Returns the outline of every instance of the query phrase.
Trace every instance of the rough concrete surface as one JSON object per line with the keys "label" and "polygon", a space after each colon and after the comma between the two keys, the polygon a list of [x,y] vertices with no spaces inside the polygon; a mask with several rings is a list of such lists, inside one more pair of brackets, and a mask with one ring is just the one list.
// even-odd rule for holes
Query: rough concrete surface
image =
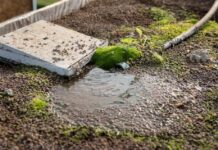
{"label": "rough concrete surface", "polygon": [[1,43],[0,48],[1,51],[0,56],[1,57],[24,64],[31,65],[39,66],[47,69],[58,74],[66,76],[70,76],[74,74],[86,64],[88,63],[97,46],[98,47],[108,43],[105,41],[90,37],[72,30],[44,21],[40,21],[30,25],[18,30],[2,36],[0,38]]}

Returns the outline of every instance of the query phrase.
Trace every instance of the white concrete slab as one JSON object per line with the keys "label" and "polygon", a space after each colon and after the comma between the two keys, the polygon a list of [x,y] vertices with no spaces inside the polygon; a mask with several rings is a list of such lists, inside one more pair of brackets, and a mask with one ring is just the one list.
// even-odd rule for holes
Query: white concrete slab
{"label": "white concrete slab", "polygon": [[63,27],[49,22],[43,21],[40,21],[15,31],[2,36],[0,36],[0,57],[28,65],[41,66],[39,67],[45,68],[60,75],[66,76],[70,76],[76,73],[78,69],[80,69],[89,62],[96,48],[102,46],[107,45],[107,41],[94,38]]}

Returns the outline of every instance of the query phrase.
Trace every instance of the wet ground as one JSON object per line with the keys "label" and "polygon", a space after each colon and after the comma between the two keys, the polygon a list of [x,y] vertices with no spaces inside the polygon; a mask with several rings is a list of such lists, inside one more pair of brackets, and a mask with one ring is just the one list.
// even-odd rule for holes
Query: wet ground
{"label": "wet ground", "polygon": [[94,68],[86,75],[82,78],[77,81],[75,81],[72,83],[70,82],[66,84],[57,86],[52,89],[54,99],[58,106],[58,103],[64,104],[65,108],[66,107],[65,111],[74,110],[84,110],[84,111],[88,110],[93,111],[97,109],[100,109],[105,107],[114,105],[117,103],[119,104],[132,103],[135,101],[135,97],[133,98],[126,98],[125,100],[125,93],[126,93],[128,97],[128,92],[132,87],[131,87],[134,81],[134,75],[128,75],[120,73],[112,73],[98,68]]}
{"label": "wet ground", "polygon": [[[164,113],[164,107],[172,101],[175,103],[182,103],[186,102],[191,103],[195,102],[195,95],[202,89],[198,84],[188,85],[182,85],[175,80],[161,78],[156,75],[150,75],[146,73],[141,73],[136,78],[134,75],[115,72],[115,73],[96,68],[92,69],[92,70],[77,81],[67,83],[67,84],[56,86],[52,89],[52,93],[54,102],[54,108],[61,118],[65,118],[75,125],[82,125],[103,126],[111,129],[120,130],[127,129],[141,134],[150,133],[156,133],[168,128],[169,131],[171,127],[178,125],[178,122],[173,120],[173,119],[181,117],[179,115],[175,116],[171,115],[163,117],[160,115]],[[191,94],[186,91],[188,90],[194,90]]]}
{"label": "wet ground", "polygon": [[[109,103],[101,102],[106,106],[104,109],[88,111],[85,109],[80,109],[74,112],[71,108],[74,104],[65,105],[66,109],[60,108],[63,112],[61,114],[70,120],[74,124],[102,126],[106,126],[110,128],[121,129],[127,129],[143,133],[156,133],[165,130],[170,132],[175,129],[183,128],[177,120],[187,120],[187,115],[180,108],[183,104],[194,105],[197,101],[200,102],[201,92],[207,89],[208,84],[202,76],[205,72],[208,76],[208,82],[211,81],[209,86],[215,86],[217,83],[214,75],[216,68],[206,72],[202,67],[201,70],[202,74],[190,73],[198,68],[198,65],[193,65],[188,63],[186,58],[187,50],[202,48],[207,48],[199,41],[193,41],[197,44],[191,45],[185,43],[166,52],[174,62],[181,61],[181,66],[185,68],[181,73],[179,77],[170,71],[158,71],[158,68],[146,67],[147,63],[140,60],[140,66],[136,68],[130,68],[127,72],[130,74],[135,75],[137,79],[130,87],[130,88],[134,89],[130,95],[127,90],[126,94],[131,98],[133,94],[139,94],[139,97],[133,97],[137,103],[133,104],[127,104],[119,102],[121,104],[113,105],[111,107],[111,100]],[[121,26],[130,27],[135,26],[135,22],[138,26],[142,25],[144,28],[152,22],[148,14],[149,7],[155,4],[160,5],[160,2],[156,1],[150,2],[131,0],[126,1],[124,5],[122,1],[104,1],[99,0],[90,4],[89,7],[83,8],[80,12],[70,14],[54,22],[92,36],[100,38],[109,38],[110,42],[115,41],[119,38],[125,36],[125,34],[116,30]],[[178,14],[178,19],[184,19],[185,15],[180,8],[175,8],[175,2],[170,3],[166,3],[173,12]],[[68,89],[59,87],[54,89],[61,91],[55,96],[61,95],[64,97],[69,94],[62,91],[72,90],[74,86],[81,83],[79,80],[78,83],[76,83]],[[191,10],[194,4],[182,2],[185,9]],[[83,103],[88,105],[93,98],[80,98],[83,99]],[[199,8],[203,11],[208,4],[203,5],[199,3]],[[98,30],[100,25],[104,30]],[[193,109],[194,110],[187,110],[184,108],[187,111],[201,111]],[[214,37],[207,37],[208,40]],[[210,44],[214,44],[212,39]],[[107,94],[108,90],[106,87],[107,91],[103,91]],[[99,81],[102,78],[98,77]],[[75,18],[73,20],[69,18]],[[89,23],[87,25],[87,19]],[[96,23],[97,21],[101,23]]]}
{"label": "wet ground", "polygon": [[[2,62],[0,64],[0,93],[6,89],[12,89],[14,93],[13,97],[0,95],[0,149],[132,149],[174,149],[178,148],[185,149],[217,149],[217,132],[218,128],[217,115],[217,97],[218,74],[217,67],[206,64],[190,64],[187,60],[186,56],[188,52],[200,48],[212,48],[216,55],[218,51],[216,34],[207,33],[201,38],[194,37],[177,46],[164,52],[168,57],[170,65],[167,67],[162,67],[152,66],[146,63],[143,58],[131,65],[130,69],[126,71],[117,71],[112,73],[95,68],[91,65],[87,66],[83,75],[76,78],[66,79],[39,68],[25,66]],[[112,41],[116,41],[120,37],[125,36],[125,33],[119,33],[116,29],[124,25],[129,27],[138,26],[148,27],[153,21],[148,12],[150,6],[156,6],[156,3],[146,3],[136,0],[99,0],[92,3],[78,12],[68,15],[54,22],[89,35],[101,38],[108,38]],[[96,135],[96,132],[82,132],[79,143],[71,139],[78,133],[73,131],[68,134],[63,134],[63,129],[73,126],[103,127],[105,127],[120,132],[127,129],[146,138],[141,142],[137,142],[124,136],[118,137],[108,134]],[[46,102],[53,105],[48,108],[48,114],[42,116],[30,113],[28,106],[34,97],[45,94],[47,97]],[[174,10],[177,17],[184,16],[184,11],[179,5],[177,10]],[[129,137],[135,137],[135,134],[128,134]],[[176,8],[168,5],[167,8]],[[174,66],[173,70],[170,66]]]}
{"label": "wet ground", "polygon": [[[135,75],[126,74],[115,72],[115,73],[103,70],[98,68],[95,68],[92,70],[82,78],[72,83],[57,86],[52,89],[52,94],[54,98],[54,107],[57,109],[60,116],[66,118],[75,124],[85,125],[106,126],[110,128],[113,127],[120,128],[124,126],[124,124],[129,124],[128,128],[129,127],[134,128],[132,119],[137,118],[141,118],[135,113],[139,113],[137,109],[134,109],[136,105],[141,103],[145,103],[156,104],[155,100],[164,95],[164,85],[160,86],[160,81],[154,77],[147,74],[141,79],[135,79]],[[148,108],[143,110],[148,111]],[[131,115],[134,113],[135,117]],[[140,123],[145,122],[141,120]],[[139,127],[135,127],[136,130]],[[165,89],[166,91],[168,87]],[[148,104],[144,104],[145,106]],[[146,124],[148,123],[146,120]]]}

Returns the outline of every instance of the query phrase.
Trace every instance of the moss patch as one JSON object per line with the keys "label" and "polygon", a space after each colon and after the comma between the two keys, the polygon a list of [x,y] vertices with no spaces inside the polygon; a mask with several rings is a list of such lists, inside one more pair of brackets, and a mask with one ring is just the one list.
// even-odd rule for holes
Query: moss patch
{"label": "moss patch", "polygon": [[[205,110],[202,121],[197,129],[197,127],[194,129],[201,133],[207,133],[205,134],[209,137],[202,138],[195,140],[196,143],[199,147],[199,149],[216,149],[218,146],[218,135],[217,137],[218,129],[218,112],[217,108],[218,104],[218,88],[214,88],[206,92],[205,93],[205,101],[203,102]],[[196,132],[195,130],[194,132]]]}
{"label": "moss patch", "polygon": [[92,58],[92,62],[93,62],[99,67],[105,69],[109,69],[113,67],[117,64],[122,62],[131,61],[129,60],[134,60],[142,56],[142,53],[135,47],[124,45],[116,45],[114,46],[110,46],[98,48],[95,53],[93,57]]}
{"label": "moss patch", "polygon": [[156,7],[152,7],[150,10],[150,12],[149,12],[151,17],[156,21],[164,23],[169,23],[175,21],[176,21],[176,20],[173,13],[170,12],[166,10]]}
{"label": "moss patch", "polygon": [[200,33],[206,34],[212,32],[213,32],[214,35],[218,36],[218,23],[215,21],[210,21],[204,25],[203,28]]}
{"label": "moss patch", "polygon": [[[115,31],[120,35],[127,36],[120,39],[121,43],[137,47],[137,49],[141,50],[143,53],[142,59],[139,61],[145,61],[146,64],[164,64],[163,67],[170,70],[176,74],[180,76],[186,75],[190,72],[187,69],[186,60],[185,56],[174,53],[163,51],[162,47],[164,43],[174,38],[182,33],[186,31],[198,21],[195,16],[190,14],[183,20],[177,21],[173,14],[169,11],[159,8],[154,7],[150,9],[150,16],[156,21],[146,28],[140,26],[131,28],[122,26],[119,30]],[[214,21],[209,21],[199,32],[191,38],[195,41],[204,41],[207,36],[217,37],[215,36],[218,35],[218,23]],[[213,53],[214,57],[215,59],[217,55]]]}
{"label": "moss patch", "polygon": [[216,88],[211,90],[207,92],[206,93],[207,100],[208,99],[213,101],[217,101],[218,103],[218,88]]}
{"label": "moss patch", "polygon": [[137,134],[132,133],[134,132],[125,131],[121,132],[116,132],[108,129],[98,128],[100,127],[91,128],[93,127],[78,126],[75,126],[71,127],[64,129],[61,130],[61,134],[62,134],[66,137],[71,139],[74,142],[78,142],[82,140],[85,140],[89,138],[94,138],[103,137],[117,139],[126,139],[131,140],[135,142],[143,142],[145,139],[145,137]]}
{"label": "moss patch", "polygon": [[162,24],[164,25],[155,24],[151,25],[150,28],[153,32],[154,34],[150,36],[150,37],[147,43],[148,45],[151,49],[155,49],[161,47],[164,43],[173,38],[179,35],[189,29],[193,24],[192,22],[188,21],[183,21],[181,22],[176,23]]}
{"label": "moss patch", "polygon": [[25,66],[21,65],[17,68],[17,73],[15,73],[15,76],[21,78],[29,79],[30,83],[31,81],[33,82],[37,82],[39,84],[47,84],[49,82],[46,74],[47,70],[46,70],[42,68],[38,68],[29,66]]}
{"label": "moss patch", "polygon": [[151,57],[152,62],[155,64],[163,64],[164,63],[164,59],[161,55],[156,52],[154,52]]}
{"label": "moss patch", "polygon": [[[204,117],[204,121],[209,125],[207,126],[213,126],[215,122],[217,125],[218,123],[218,113],[217,109],[218,103],[218,88],[215,88],[211,90],[206,92],[205,97],[206,95],[206,99],[204,103],[205,105],[205,109],[206,107],[207,112]],[[218,127],[217,129],[216,132],[218,129]]]}
{"label": "moss patch", "polygon": [[[174,38],[182,33],[186,31],[191,27],[198,21],[194,19],[191,19],[187,20],[176,22],[171,23],[159,24],[159,22],[157,22],[149,26],[150,33],[154,33],[150,35],[147,43],[148,45],[151,49],[155,49],[160,47],[166,42]],[[209,21],[208,23],[204,25],[202,29],[198,32],[196,36],[193,37],[197,38],[201,38],[206,35],[210,34],[211,35],[218,35],[218,23],[214,21]]]}
{"label": "moss patch", "polygon": [[[177,36],[186,31],[198,21],[198,20],[195,19],[195,17],[191,18],[186,18],[186,20],[180,21],[176,21],[176,19],[172,13],[166,10],[159,8],[153,7],[155,8],[151,8],[150,11],[151,17],[157,22],[155,22],[149,26],[148,33],[153,33],[149,35],[149,38],[147,44],[151,47],[149,48],[155,49],[162,46],[164,43],[171,39],[172,39]],[[197,37],[201,37],[201,36],[209,33],[213,34],[218,35],[218,23],[214,21],[210,21],[202,27],[204,28],[202,29],[198,32]]]}
{"label": "moss patch", "polygon": [[48,102],[44,99],[46,99],[45,96],[41,95],[39,95],[35,97],[29,102],[28,107],[28,112],[27,110],[28,115],[35,117],[39,116],[37,117],[47,116],[48,114],[48,110],[47,112],[48,106]]}
{"label": "moss patch", "polygon": [[79,141],[87,139],[90,135],[91,137],[91,130],[87,129],[89,128],[83,127],[79,127],[73,126],[75,127],[72,127],[65,129],[62,130],[61,133],[62,134],[66,137],[73,141],[74,142],[79,142]]}
{"label": "moss patch", "polygon": [[169,150],[183,150],[185,142],[185,140],[181,138],[182,139],[171,139],[166,142],[165,143],[165,147]]}
{"label": "moss patch", "polygon": [[129,38],[124,38],[120,39],[121,43],[129,45],[135,45],[139,44],[139,42],[136,38],[128,37]]}
{"label": "moss patch", "polygon": [[39,97],[37,97],[33,99],[32,100],[30,105],[31,107],[34,111],[42,112],[40,111],[45,111],[45,110],[48,105],[46,101],[45,103],[45,100]]}
{"label": "moss patch", "polygon": [[154,149],[161,148],[169,150],[181,150],[183,149],[185,144],[186,144],[186,140],[181,136],[176,138],[165,135],[159,136],[145,136],[141,135],[128,131],[121,131],[119,132],[101,128],[97,127],[91,128],[93,127],[78,126],[74,126],[72,127],[66,128],[61,130],[60,133],[65,136],[64,137],[68,138],[73,142],[81,142],[84,140],[92,139],[95,138],[104,137],[110,139],[114,139],[129,140],[138,143],[147,143],[147,145],[150,149]]}
{"label": "moss patch", "polygon": [[[40,68],[39,68],[28,66],[19,65],[17,68],[17,73],[16,71],[15,75],[17,78],[21,78],[25,79],[27,85],[33,90],[32,93],[34,93],[42,90],[41,88],[48,86],[52,83],[49,82],[49,78],[51,74],[49,76],[47,70]],[[22,87],[26,90],[27,90],[26,87]]]}

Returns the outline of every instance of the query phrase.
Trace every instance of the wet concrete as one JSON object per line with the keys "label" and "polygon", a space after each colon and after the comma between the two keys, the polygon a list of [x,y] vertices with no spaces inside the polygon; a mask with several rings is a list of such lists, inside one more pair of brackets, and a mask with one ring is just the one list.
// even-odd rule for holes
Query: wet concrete
{"label": "wet concrete", "polygon": [[95,68],[82,78],[75,82],[64,85],[60,85],[53,88],[52,91],[54,105],[54,109],[60,117],[69,121],[73,124],[79,125],[100,126],[116,130],[121,130],[126,129],[141,133],[155,133],[164,130],[168,130],[174,128],[171,126],[175,126],[180,122],[174,121],[181,117],[178,109],[172,110],[177,112],[177,116],[174,113],[166,114],[169,109],[169,104],[173,99],[176,103],[187,100],[189,101],[194,99],[195,93],[189,94],[182,88],[187,85],[181,85],[175,80],[160,78],[154,75],[150,75],[146,73],[142,73],[136,77],[130,74],[112,73]]}

